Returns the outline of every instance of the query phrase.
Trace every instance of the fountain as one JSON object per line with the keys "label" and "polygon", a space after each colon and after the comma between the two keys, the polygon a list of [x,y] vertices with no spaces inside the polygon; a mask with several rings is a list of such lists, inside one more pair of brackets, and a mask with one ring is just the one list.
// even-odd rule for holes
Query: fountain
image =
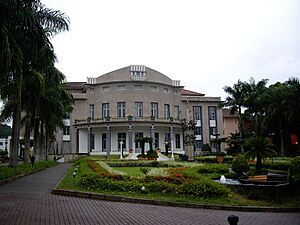
{"label": "fountain", "polygon": [[220,182],[224,184],[226,183],[226,179],[224,175],[221,175]]}
{"label": "fountain", "polygon": [[241,183],[237,180],[227,178],[223,175],[221,175],[221,178],[214,181],[216,181],[216,182],[228,185],[240,185]]}

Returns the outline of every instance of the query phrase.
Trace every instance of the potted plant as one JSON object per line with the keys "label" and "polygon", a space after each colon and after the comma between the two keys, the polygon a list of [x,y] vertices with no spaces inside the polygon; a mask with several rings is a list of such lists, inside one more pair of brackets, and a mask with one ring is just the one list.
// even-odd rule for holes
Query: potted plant
{"label": "potted plant", "polygon": [[216,154],[217,158],[217,162],[219,163],[223,163],[224,161],[225,156],[226,156],[225,152],[220,152]]}

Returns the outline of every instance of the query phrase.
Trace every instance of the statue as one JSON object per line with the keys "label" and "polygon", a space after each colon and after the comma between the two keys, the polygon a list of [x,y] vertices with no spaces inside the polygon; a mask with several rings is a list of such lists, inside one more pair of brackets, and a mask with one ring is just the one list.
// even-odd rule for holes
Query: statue
{"label": "statue", "polygon": [[184,137],[185,153],[188,157],[188,161],[194,161],[194,148],[195,134],[194,136],[195,125],[194,121],[190,119],[188,123],[184,118],[181,122],[181,126],[183,131]]}

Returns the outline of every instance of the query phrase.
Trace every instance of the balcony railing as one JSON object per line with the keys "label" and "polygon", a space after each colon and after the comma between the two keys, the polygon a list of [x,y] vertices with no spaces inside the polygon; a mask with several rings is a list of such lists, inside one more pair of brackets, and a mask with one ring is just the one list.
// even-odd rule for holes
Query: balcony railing
{"label": "balcony railing", "polygon": [[[102,123],[113,122],[111,123],[120,122],[129,122],[128,118],[124,117],[109,117],[109,119],[107,118],[96,118],[92,119],[88,118],[84,119],[75,119],[75,124],[97,123]],[[149,117],[143,117],[139,118],[133,117],[132,118],[131,122],[139,122],[158,123],[171,123],[171,119],[173,124],[179,124],[180,122],[180,120],[179,119],[163,118],[155,118],[153,121],[153,118]]]}

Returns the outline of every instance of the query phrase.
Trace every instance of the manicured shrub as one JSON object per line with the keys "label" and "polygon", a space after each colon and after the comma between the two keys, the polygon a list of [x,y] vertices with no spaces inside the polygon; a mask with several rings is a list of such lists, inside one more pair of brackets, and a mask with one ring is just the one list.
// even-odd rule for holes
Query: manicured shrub
{"label": "manicured shrub", "polygon": [[289,168],[291,164],[291,162],[287,160],[285,161],[273,161],[275,162],[265,161],[263,163],[263,168],[275,170],[288,171]]}
{"label": "manicured shrub", "polygon": [[19,175],[22,175],[43,169],[51,167],[57,165],[57,162],[51,161],[42,161],[37,163],[36,162],[33,166],[30,164],[19,164],[16,168],[12,168],[7,166],[0,166],[0,180],[6,179],[12,177]]}
{"label": "manicured shrub", "polygon": [[193,195],[201,197],[224,197],[228,196],[229,192],[229,189],[225,186],[209,179],[203,177],[203,178],[194,182],[188,183],[188,182],[183,184],[182,186],[178,188],[178,192],[181,194]]}
{"label": "manicured shrub", "polygon": [[228,173],[229,169],[229,168],[227,165],[223,164],[204,164],[204,166],[200,166],[198,170],[198,173],[202,174],[213,173],[219,173],[221,174]]}
{"label": "manicured shrub", "polygon": [[93,160],[87,159],[86,161],[89,168],[93,170],[95,173],[102,174],[107,173],[107,169],[106,171],[102,166],[101,168],[100,164]]}
{"label": "manicured shrub", "polygon": [[244,172],[248,172],[250,168],[249,164],[246,158],[243,154],[239,154],[234,160],[232,164],[232,170],[239,175],[243,175]]}
{"label": "manicured shrub", "polygon": [[288,174],[288,179],[291,184],[294,184],[299,185],[300,183],[300,156],[296,157],[291,161],[290,169],[289,167]]}
{"label": "manicured shrub", "polygon": [[217,161],[217,160],[216,156],[198,156],[196,158],[195,156],[195,160],[198,162],[205,163],[216,163]]}

